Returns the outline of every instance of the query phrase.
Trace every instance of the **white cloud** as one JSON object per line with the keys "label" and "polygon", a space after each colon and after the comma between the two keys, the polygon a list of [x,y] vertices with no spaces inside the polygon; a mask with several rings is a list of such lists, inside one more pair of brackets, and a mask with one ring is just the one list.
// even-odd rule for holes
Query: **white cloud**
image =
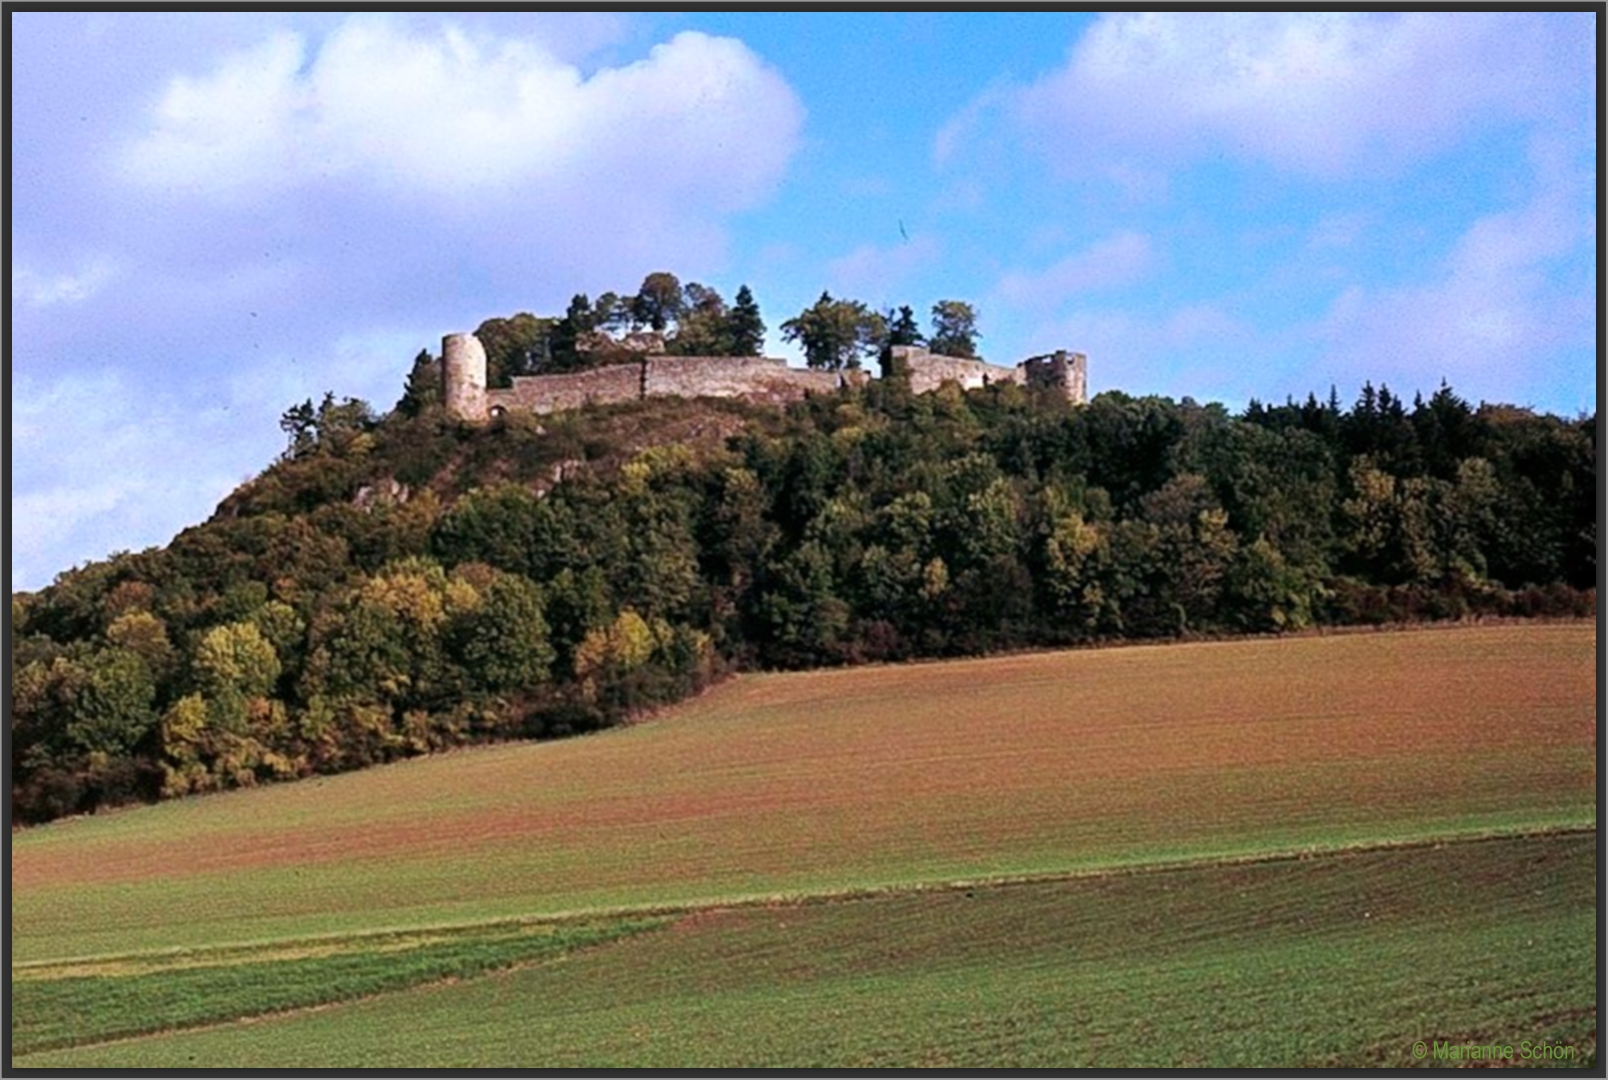
{"label": "white cloud", "polygon": [[941,127],[934,137],[933,150],[934,163],[941,166],[947,164],[963,146],[973,143],[988,114],[1009,102],[1013,92],[1005,83],[997,83],[987,88]]}
{"label": "white cloud", "polygon": [[203,520],[252,464],[260,467],[268,459],[259,440],[242,439],[226,416],[198,414],[171,397],[140,396],[121,374],[107,371],[86,375],[72,374],[45,381],[22,377],[13,389],[14,427],[11,433],[14,475],[11,527],[15,589],[42,588],[62,569],[111,553],[166,542],[179,524]]}
{"label": "white cloud", "polygon": [[307,100],[296,79],[303,57],[303,43],[298,35],[280,32],[255,49],[229,56],[214,73],[203,79],[174,77],[156,108],[155,128],[128,148],[125,165],[133,177],[153,185],[199,190],[248,183],[255,177],[287,179],[299,170],[292,157],[302,152],[293,134],[294,117]]}
{"label": "white cloud", "polygon": [[1573,39],[1590,26],[1517,13],[1180,12],[1104,15],[1076,44],[1067,64],[1017,95],[1018,114],[1052,151],[1082,163],[1101,147],[1164,156],[1214,151],[1267,162],[1291,170],[1333,178],[1384,162],[1388,166],[1436,153],[1475,123],[1513,116],[1530,117],[1549,106],[1560,67],[1580,64],[1582,54]]}
{"label": "white cloud", "polygon": [[1200,401],[1237,400],[1265,392],[1266,371],[1257,367],[1271,355],[1266,342],[1245,320],[1218,302],[1196,302],[1160,313],[1114,308],[1079,308],[1066,316],[1041,323],[1026,340],[1028,354],[1066,348],[1088,354],[1091,394],[1114,388],[1136,395],[1156,393],[1178,397],[1189,395]]}
{"label": "white cloud", "polygon": [[412,354],[430,338],[416,330],[346,332],[326,347],[301,357],[280,353],[253,359],[228,372],[203,372],[177,364],[165,371],[165,379],[136,382],[125,372],[109,369],[47,378],[20,376],[14,391],[11,442],[14,466],[13,567],[19,588],[40,588],[62,569],[121,550],[164,544],[181,528],[205,520],[225,494],[269,464],[285,445],[277,423],[284,409],[302,399],[320,400],[324,393],[365,398],[380,412],[388,410],[400,395]]}
{"label": "white cloud", "polygon": [[381,414],[390,408],[400,396],[412,357],[421,346],[437,350],[440,335],[417,327],[402,329],[376,329],[361,333],[343,333],[331,343],[305,356],[276,354],[243,366],[225,379],[213,399],[213,407],[233,410],[237,422],[248,420],[259,430],[272,430],[282,409],[309,397],[316,403],[326,392],[365,399]]}
{"label": "white cloud", "polygon": [[380,16],[352,16],[313,49],[298,34],[280,33],[253,49],[228,56],[207,76],[171,79],[147,129],[128,146],[123,162],[128,175],[145,184],[189,192],[234,193],[290,188],[347,177],[384,189],[457,196],[602,186],[611,192],[637,191],[649,198],[691,197],[701,204],[727,209],[751,204],[777,181],[798,140],[803,108],[785,81],[739,41],[682,32],[638,62],[585,75],[538,44],[447,27],[432,34]]}
{"label": "white cloud", "polygon": [[1482,216],[1463,233],[1428,280],[1387,288],[1349,287],[1338,296],[1314,331],[1330,366],[1346,365],[1403,393],[1433,390],[1443,377],[1465,394],[1505,399],[1534,388],[1534,381],[1551,376],[1562,384],[1583,373],[1557,371],[1549,358],[1559,349],[1589,345],[1589,293],[1556,269],[1593,239],[1594,222],[1574,211],[1564,190],[1547,189],[1522,208]]}
{"label": "white cloud", "polygon": [[109,259],[97,258],[87,262],[79,269],[70,273],[54,275],[39,272],[33,266],[15,266],[12,277],[12,295],[14,301],[36,308],[44,308],[62,304],[80,303],[96,295],[116,276],[114,264]]}
{"label": "white cloud", "polygon": [[892,303],[891,296],[910,275],[921,268],[937,262],[943,249],[941,243],[929,234],[920,234],[906,243],[886,246],[870,244],[862,245],[828,263],[825,276],[830,288],[840,295],[854,297],[864,295],[874,304]]}
{"label": "white cloud", "polygon": [[1063,258],[1042,271],[1011,271],[1002,277],[996,288],[1000,297],[1010,303],[1022,306],[1054,305],[1082,293],[1130,284],[1144,277],[1153,267],[1155,260],[1151,242],[1146,235],[1124,230]]}

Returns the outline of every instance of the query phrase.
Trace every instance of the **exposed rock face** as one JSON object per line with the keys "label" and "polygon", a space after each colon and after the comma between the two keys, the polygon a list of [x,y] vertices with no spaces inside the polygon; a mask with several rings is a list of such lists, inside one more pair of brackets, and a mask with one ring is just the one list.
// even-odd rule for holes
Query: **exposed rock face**
{"label": "exposed rock face", "polygon": [[[609,345],[624,352],[643,350],[641,357],[569,374],[514,377],[508,389],[487,390],[485,352],[474,334],[449,334],[443,341],[444,398],[451,414],[467,420],[480,420],[514,410],[543,414],[577,408],[590,403],[608,403],[663,396],[740,398],[778,404],[803,398],[808,393],[828,393],[843,385],[861,385],[870,377],[862,371],[838,372],[791,368],[781,359],[759,357],[663,355],[663,335],[641,331]],[[895,346],[888,368],[908,375],[914,392],[927,392],[951,380],[968,389],[1001,383],[1056,387],[1077,405],[1086,402],[1086,359],[1082,353],[1059,352],[1029,359],[1011,369],[979,360],[934,354],[918,346]]]}
{"label": "exposed rock face", "polygon": [[372,485],[364,485],[359,488],[352,500],[353,505],[359,509],[371,512],[377,506],[399,505],[406,502],[411,495],[411,489],[394,478],[389,478]]}
{"label": "exposed rock face", "polygon": [[664,354],[668,345],[663,332],[650,331],[635,331],[625,334],[617,344],[630,351],[645,354]]}

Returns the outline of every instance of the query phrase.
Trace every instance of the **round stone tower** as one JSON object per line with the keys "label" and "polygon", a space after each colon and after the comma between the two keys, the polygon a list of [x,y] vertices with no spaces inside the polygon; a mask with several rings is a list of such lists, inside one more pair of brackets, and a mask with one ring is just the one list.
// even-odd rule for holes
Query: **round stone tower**
{"label": "round stone tower", "polygon": [[443,400],[449,413],[462,419],[477,421],[487,419],[487,361],[483,345],[473,333],[448,334],[443,338],[442,351]]}

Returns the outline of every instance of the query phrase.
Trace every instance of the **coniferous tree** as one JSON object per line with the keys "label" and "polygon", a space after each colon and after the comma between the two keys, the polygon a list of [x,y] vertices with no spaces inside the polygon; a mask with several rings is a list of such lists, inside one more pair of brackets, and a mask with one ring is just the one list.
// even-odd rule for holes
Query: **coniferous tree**
{"label": "coniferous tree", "polygon": [[890,311],[885,317],[888,324],[887,344],[891,346],[921,344],[925,339],[918,326],[912,308],[908,305],[901,305],[896,315]]}
{"label": "coniferous tree", "polygon": [[726,317],[726,334],[732,356],[758,356],[763,352],[766,328],[750,288],[745,284],[739,287],[733,304]]}
{"label": "coniferous tree", "polygon": [[396,407],[399,413],[410,418],[417,416],[439,403],[441,398],[441,373],[440,362],[427,350],[421,350],[415,358],[406,381],[403,394]]}
{"label": "coniferous tree", "polygon": [[587,294],[581,293],[573,296],[564,317],[554,324],[550,339],[549,373],[558,373],[576,371],[588,365],[579,348],[580,339],[594,328],[595,311]]}

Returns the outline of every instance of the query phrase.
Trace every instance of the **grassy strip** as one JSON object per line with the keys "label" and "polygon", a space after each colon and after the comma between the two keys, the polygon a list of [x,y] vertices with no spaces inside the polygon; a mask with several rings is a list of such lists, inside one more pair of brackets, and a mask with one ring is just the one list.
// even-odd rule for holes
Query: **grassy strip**
{"label": "grassy strip", "polygon": [[1216,866],[995,888],[899,894],[848,902],[708,911],[559,964],[535,965],[455,985],[434,984],[329,1009],[24,1057],[18,1067],[551,1067],[848,1067],[1396,1067],[1439,1063],[1414,1057],[1415,1042],[1569,1046],[1575,1057],[1513,1064],[1595,1064],[1595,838],[1578,835],[1374,851],[1296,861]]}
{"label": "grassy strip", "polygon": [[[388,934],[240,949],[203,950],[96,965],[60,965],[19,970],[12,987],[13,1054],[22,1054],[261,1015],[355,999],[445,979],[464,978],[507,967],[545,960],[661,925],[663,920],[641,919],[524,925],[506,924],[428,933]],[[98,967],[102,974],[59,974]]]}
{"label": "grassy strip", "polygon": [[1458,828],[1355,841],[1315,842],[1301,846],[1193,855],[1136,856],[1108,863],[1051,870],[731,895],[708,899],[580,908],[523,917],[514,916],[312,935],[286,940],[250,940],[196,948],[167,948],[92,954],[11,964],[13,980],[58,979],[80,974],[138,974],[149,971],[263,961],[284,956],[337,953],[372,947],[381,951],[434,942],[448,935],[470,935],[518,925],[533,933],[539,928],[584,925],[628,919],[663,921],[703,913],[836,903],[911,895],[1050,884],[1064,882],[1274,864],[1461,845],[1595,837],[1598,828],[1589,809],[1578,819],[1487,828]]}

